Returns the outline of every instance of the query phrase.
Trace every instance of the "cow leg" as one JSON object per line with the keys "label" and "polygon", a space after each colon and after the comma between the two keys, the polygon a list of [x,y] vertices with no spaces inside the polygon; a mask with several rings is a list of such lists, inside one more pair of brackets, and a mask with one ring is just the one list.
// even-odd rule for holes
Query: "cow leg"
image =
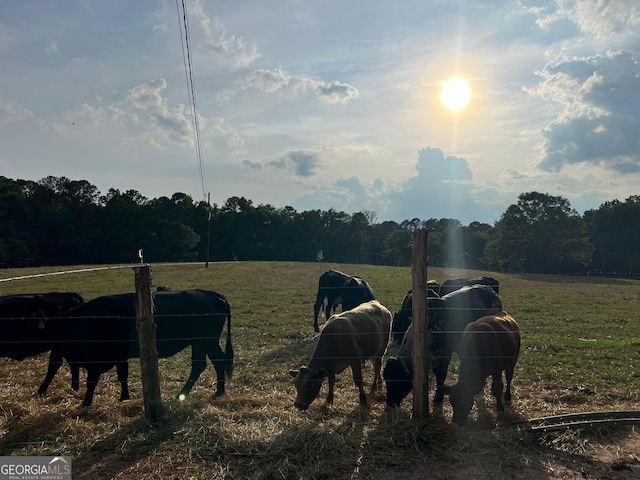
{"label": "cow leg", "polygon": [[512,380],[514,373],[515,364],[505,369],[506,385],[506,389],[504,399],[506,405],[511,405],[512,402],[511,387]]}
{"label": "cow leg", "polygon": [[337,310],[338,306],[342,304],[342,297],[341,295],[337,295],[339,296],[335,297],[332,303],[332,314],[335,314]]}
{"label": "cow leg", "polygon": [[120,402],[130,399],[130,396],[128,386],[128,372],[129,374],[128,365],[128,361],[116,363],[117,378],[121,386],[121,394],[119,400]]}
{"label": "cow leg", "polygon": [[328,394],[326,399],[326,403],[329,404],[333,404],[334,397],[335,377],[335,372],[331,371],[332,372],[328,372]]}
{"label": "cow leg", "polygon": [[[38,389],[37,394],[40,395],[44,395],[46,392],[50,384],[60,368],[63,362],[63,357],[59,353],[52,350],[50,354],[47,372],[45,378],[42,383]],[[73,376],[72,378],[72,389],[73,387]],[[73,369],[72,372],[73,375]]]}
{"label": "cow leg", "polygon": [[370,390],[372,394],[377,391],[379,387],[382,383],[381,373],[382,365],[382,357],[377,357],[373,359],[374,377],[372,385]]}
{"label": "cow leg", "polygon": [[212,351],[210,350],[207,354],[210,360],[216,371],[217,380],[216,391],[215,396],[219,396],[225,394],[225,387],[226,365],[228,361],[224,353],[216,341]]}
{"label": "cow leg", "polygon": [[504,411],[503,398],[503,389],[502,372],[501,370],[492,374],[492,385],[491,390],[493,395],[496,399],[496,409],[500,412]]}
{"label": "cow leg", "polygon": [[313,326],[315,332],[319,332],[319,330],[318,317],[321,310],[321,309],[324,310],[324,297],[321,302],[318,298],[318,300],[314,306],[314,322]]}
{"label": "cow leg", "polygon": [[356,386],[358,387],[360,404],[365,405],[367,404],[367,400],[363,385],[362,370],[362,362],[359,360],[352,363],[351,367],[353,375],[353,379]]}
{"label": "cow leg", "polygon": [[206,367],[206,353],[200,344],[193,344],[192,347],[191,372],[187,381],[179,393],[178,398],[182,401],[186,397],[199,377]]}
{"label": "cow leg", "polygon": [[336,310],[337,306],[337,301],[339,297],[331,293],[327,295],[327,305],[325,311],[325,315],[327,321]]}
{"label": "cow leg", "polygon": [[79,390],[80,372],[80,368],[77,364],[70,362],[69,361],[69,365],[71,373],[71,386],[72,390],[77,392]]}
{"label": "cow leg", "polygon": [[435,360],[433,368],[433,372],[436,378],[436,390],[434,398],[434,404],[442,404],[444,397],[444,390],[443,390],[451,358],[450,354],[448,357],[440,357]]}
{"label": "cow leg", "polygon": [[91,405],[95,391],[97,385],[101,374],[96,370],[89,368],[87,372],[87,389],[82,405],[83,406],[87,407]]}

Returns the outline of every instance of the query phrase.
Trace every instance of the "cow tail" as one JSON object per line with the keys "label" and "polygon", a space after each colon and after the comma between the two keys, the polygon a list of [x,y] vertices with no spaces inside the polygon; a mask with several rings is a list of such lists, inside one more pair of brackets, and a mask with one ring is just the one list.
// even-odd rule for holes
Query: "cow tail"
{"label": "cow tail", "polygon": [[227,376],[231,377],[234,369],[234,353],[232,345],[231,334],[231,312],[229,307],[227,303],[227,334],[225,350],[226,363],[226,367],[225,369]]}

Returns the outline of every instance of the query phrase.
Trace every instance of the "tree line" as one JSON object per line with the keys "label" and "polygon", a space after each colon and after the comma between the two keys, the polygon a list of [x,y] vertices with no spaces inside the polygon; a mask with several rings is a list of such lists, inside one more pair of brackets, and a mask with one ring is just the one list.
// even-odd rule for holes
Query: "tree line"
{"label": "tree line", "polygon": [[536,192],[522,193],[516,204],[509,206],[494,225],[476,222],[465,225],[452,218],[377,222],[375,211],[363,211],[350,214],[332,209],[299,211],[289,206],[277,208],[268,204],[257,205],[245,197],[231,197],[221,206],[195,201],[188,195],[178,192],[169,197],[148,199],[135,190],[122,191],[112,188],[104,195],[88,181],[49,176],[38,181],[15,180],[0,176],[0,268],[59,265],[134,263],[138,261],[137,251],[142,248],[146,262],[261,260],[399,265],[410,265],[412,260],[411,240],[414,229],[427,229],[429,233],[429,265],[501,271],[541,273],[609,273],[624,274],[640,272],[640,196],[631,196],[624,201],[614,200],[579,215],[565,198]]}

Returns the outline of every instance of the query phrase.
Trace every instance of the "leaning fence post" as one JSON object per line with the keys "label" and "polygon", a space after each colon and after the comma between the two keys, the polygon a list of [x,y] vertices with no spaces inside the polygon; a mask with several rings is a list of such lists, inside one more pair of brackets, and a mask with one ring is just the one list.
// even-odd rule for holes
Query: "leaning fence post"
{"label": "leaning fence post", "polygon": [[430,340],[430,335],[428,330],[426,289],[427,275],[427,246],[428,230],[414,230],[413,235],[412,298],[413,336],[412,358],[413,372],[413,419],[421,419],[429,415],[428,392],[428,370],[429,360],[428,356]]}
{"label": "leaning fence post", "polygon": [[148,420],[157,420],[164,414],[165,409],[161,399],[157,349],[156,342],[156,327],[153,315],[153,305],[151,293],[151,270],[149,265],[133,266],[135,274],[137,328],[139,338],[141,371],[145,416]]}

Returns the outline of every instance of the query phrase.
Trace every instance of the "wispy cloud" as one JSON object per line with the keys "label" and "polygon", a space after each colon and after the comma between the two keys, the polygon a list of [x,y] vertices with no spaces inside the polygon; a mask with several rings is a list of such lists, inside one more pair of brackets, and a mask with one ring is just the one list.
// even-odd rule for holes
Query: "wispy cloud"
{"label": "wispy cloud", "polygon": [[313,94],[321,101],[327,103],[346,103],[358,97],[359,93],[355,87],[338,81],[334,81],[329,83],[303,76],[293,76],[279,68],[274,69],[261,69],[255,70],[247,75],[238,82],[241,89],[245,90],[254,89],[262,91],[266,93],[273,93],[282,91],[297,95],[309,92]]}
{"label": "wispy cloud", "polygon": [[34,116],[32,112],[23,106],[5,101],[0,98],[0,125],[5,124],[15,123],[19,123],[31,118]]}
{"label": "wispy cloud", "polygon": [[198,0],[194,0],[188,8],[189,14],[192,20],[200,29],[203,36],[202,43],[210,48],[217,53],[221,54],[233,60],[233,64],[235,68],[242,68],[249,65],[261,56],[255,42],[248,41],[245,37],[227,33],[224,26],[220,20],[216,18],[212,21],[207,12],[202,1]]}
{"label": "wispy cloud", "polygon": [[640,24],[640,6],[636,0],[557,0],[546,8],[530,9],[538,14],[537,24],[543,28],[548,28],[552,25],[562,20],[568,20],[576,24],[581,31],[596,38],[602,39],[621,31],[633,32]]}

